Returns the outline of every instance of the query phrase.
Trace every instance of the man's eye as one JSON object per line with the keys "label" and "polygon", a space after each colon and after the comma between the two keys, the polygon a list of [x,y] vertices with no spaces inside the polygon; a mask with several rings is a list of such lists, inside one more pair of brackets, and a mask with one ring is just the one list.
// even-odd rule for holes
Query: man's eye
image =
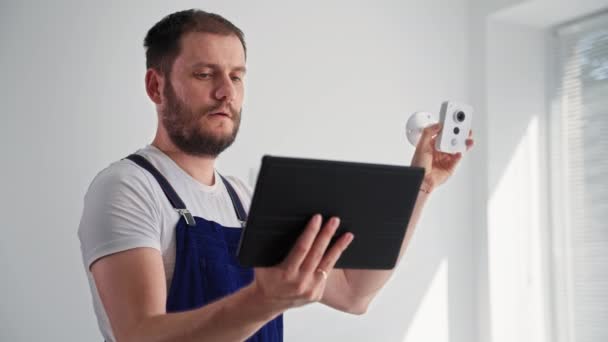
{"label": "man's eye", "polygon": [[211,74],[209,73],[197,73],[195,74],[197,78],[206,79],[211,77]]}
{"label": "man's eye", "polygon": [[237,76],[232,76],[231,79],[236,82],[240,82],[242,80],[241,77]]}

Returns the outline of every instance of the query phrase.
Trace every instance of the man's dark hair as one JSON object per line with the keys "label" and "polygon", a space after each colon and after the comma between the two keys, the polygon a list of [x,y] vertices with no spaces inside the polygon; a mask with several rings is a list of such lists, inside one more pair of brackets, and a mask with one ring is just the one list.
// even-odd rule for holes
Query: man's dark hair
{"label": "man's dark hair", "polygon": [[224,35],[229,35],[233,34],[238,37],[243,47],[246,57],[246,46],[243,32],[228,20],[217,14],[211,13],[196,9],[190,9],[169,14],[151,28],[148,32],[144,40],[144,46],[146,50],[146,67],[156,69],[164,75],[169,75],[174,61],[180,52],[180,38],[187,33],[194,32],[200,32]]}

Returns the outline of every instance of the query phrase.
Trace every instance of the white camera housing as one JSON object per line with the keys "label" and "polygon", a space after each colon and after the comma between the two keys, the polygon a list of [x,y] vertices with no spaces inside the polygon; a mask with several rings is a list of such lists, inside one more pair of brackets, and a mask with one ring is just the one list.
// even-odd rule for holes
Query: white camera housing
{"label": "white camera housing", "polygon": [[[453,154],[466,151],[466,140],[470,130],[473,113],[473,108],[469,105],[452,101],[444,101],[441,106],[439,121],[443,124],[443,128],[436,140],[436,149],[440,151]],[[426,127],[438,122],[434,114],[430,112],[415,112],[409,118],[406,124],[406,135],[409,142],[416,147],[423,131]],[[462,121],[459,120],[458,115],[459,111],[463,113]]]}
{"label": "white camera housing", "polygon": [[471,105],[453,101],[444,101],[441,106],[439,122],[442,124],[442,129],[436,139],[436,149],[443,152],[453,154],[466,152],[466,140],[468,137],[473,116],[473,109]]}

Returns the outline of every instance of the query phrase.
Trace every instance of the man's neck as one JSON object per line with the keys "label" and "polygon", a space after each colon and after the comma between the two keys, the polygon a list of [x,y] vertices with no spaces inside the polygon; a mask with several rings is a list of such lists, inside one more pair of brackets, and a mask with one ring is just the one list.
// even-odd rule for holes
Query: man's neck
{"label": "man's neck", "polygon": [[165,142],[160,139],[155,139],[152,143],[152,145],[159,149],[175,162],[176,164],[197,181],[203,184],[210,186],[215,184],[214,170],[215,158],[208,156],[195,156],[187,154],[182,151],[173,144],[169,142]]}

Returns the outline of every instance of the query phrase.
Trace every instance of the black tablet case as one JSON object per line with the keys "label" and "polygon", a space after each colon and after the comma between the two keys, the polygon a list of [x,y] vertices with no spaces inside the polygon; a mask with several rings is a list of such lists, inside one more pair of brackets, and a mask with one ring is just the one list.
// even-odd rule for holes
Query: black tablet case
{"label": "black tablet case", "polygon": [[245,267],[267,267],[280,263],[288,253],[314,213],[322,213],[324,221],[333,216],[341,217],[341,224],[332,241],[348,230],[356,237],[336,263],[336,268],[381,269],[390,269],[394,267],[419,191],[424,174],[424,168],[333,161],[264,156],[258,177],[246,225],[242,233],[238,251],[238,260]]}

